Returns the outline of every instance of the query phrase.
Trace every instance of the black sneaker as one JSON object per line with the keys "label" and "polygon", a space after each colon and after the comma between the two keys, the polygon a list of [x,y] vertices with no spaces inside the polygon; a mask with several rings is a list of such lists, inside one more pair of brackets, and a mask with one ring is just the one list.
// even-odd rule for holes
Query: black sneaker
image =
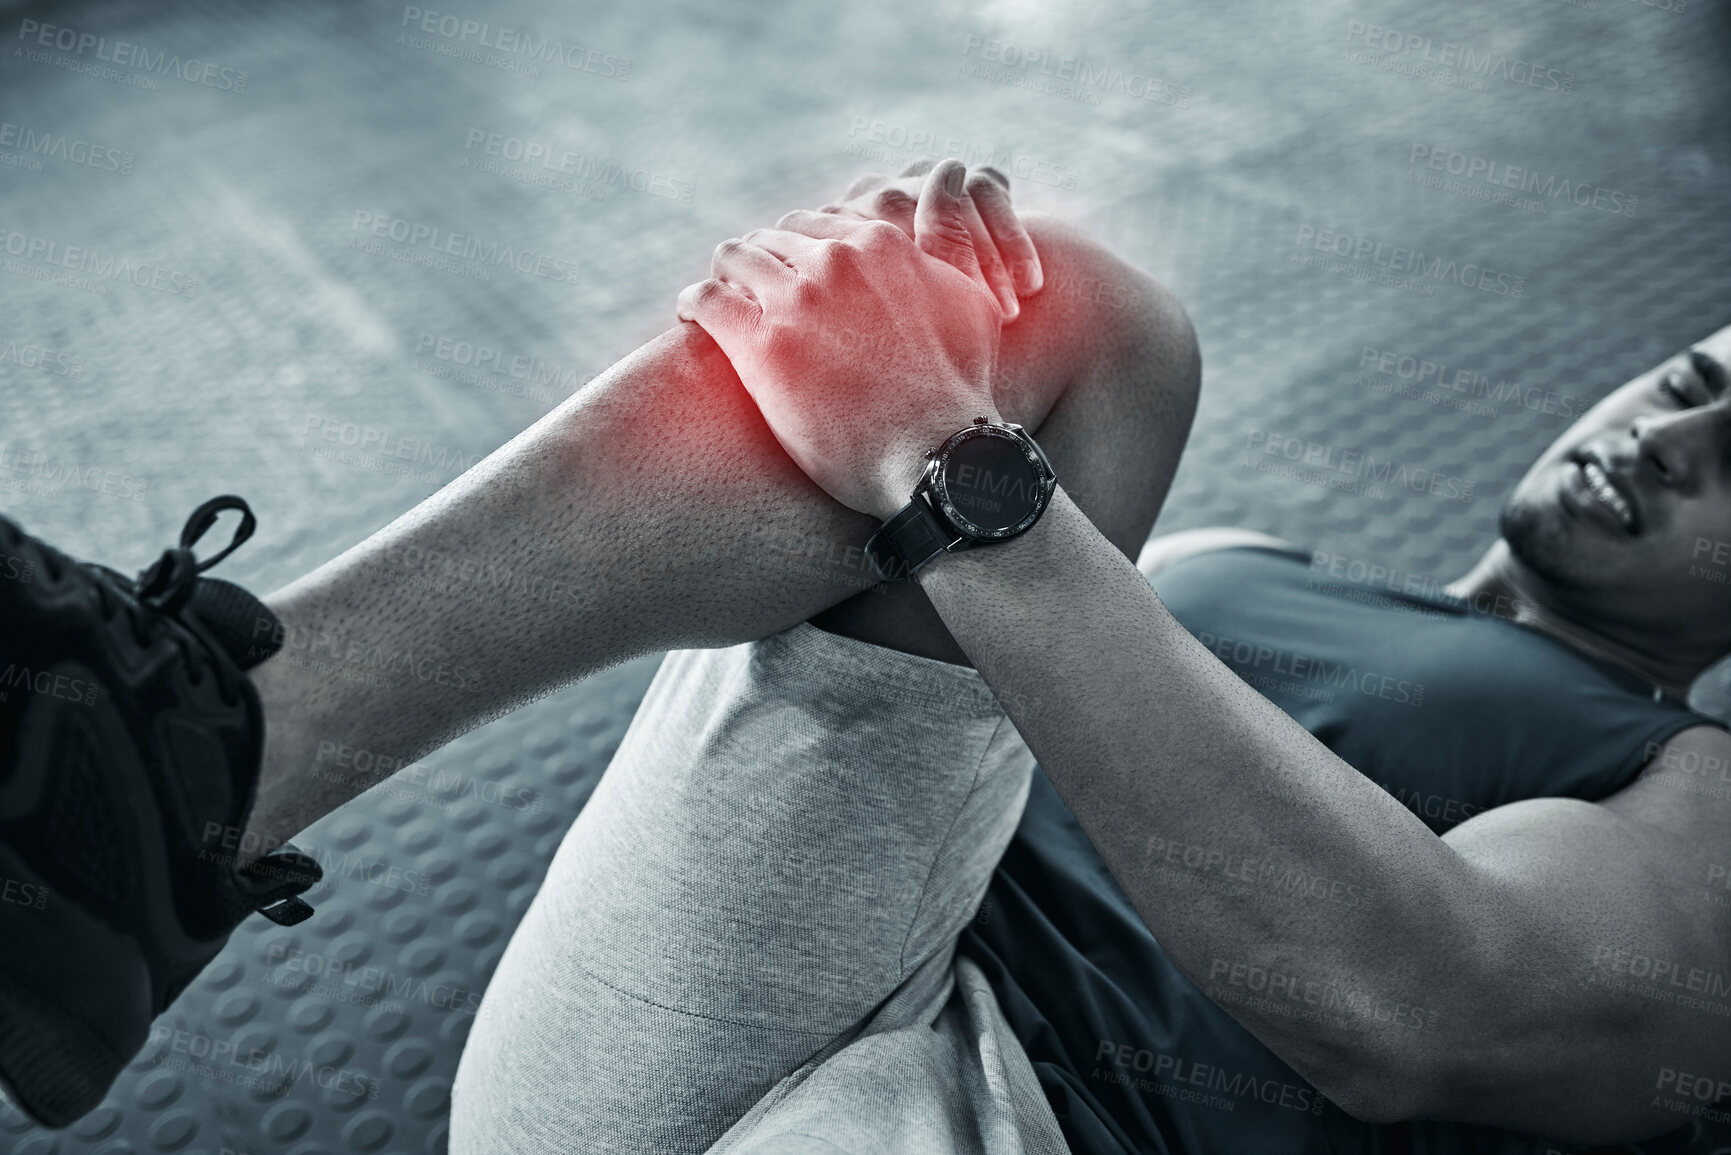
{"label": "black sneaker", "polygon": [[[74,561],[0,517],[0,1082],[17,1105],[46,1127],[64,1127],[94,1108],[147,1039],[148,1027],[222,948],[233,928],[253,910],[289,926],[312,912],[297,896],[321,878],[318,864],[289,845],[238,871],[231,852],[253,802],[265,732],[260,702],[245,672],[275,652],[276,619],[262,603],[232,582],[198,576],[251,537],[257,520],[240,498],[223,495],[194,510],[175,547],[133,581],[106,567]],[[228,547],[201,564],[190,549],[225,510],[239,510],[243,519]]]}

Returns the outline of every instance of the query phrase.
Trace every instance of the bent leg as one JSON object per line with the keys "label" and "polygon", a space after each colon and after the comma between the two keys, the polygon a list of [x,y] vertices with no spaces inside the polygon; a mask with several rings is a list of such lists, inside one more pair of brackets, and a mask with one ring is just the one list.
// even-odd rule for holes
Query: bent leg
{"label": "bent leg", "polygon": [[[917,588],[853,597],[872,582],[859,551],[875,523],[829,499],[780,449],[724,355],[695,325],[681,324],[634,353],[456,481],[362,543],[266,600],[283,623],[283,651],[253,672],[268,718],[265,761],[247,844],[274,846],[384,777],[468,729],[605,666],[660,649],[731,644],[775,633],[852,597],[839,613],[818,620],[827,629],[950,661],[961,657]],[[996,383],[1000,413],[1036,431],[1072,498],[1132,557],[1145,539],[1188,429],[1196,380],[1195,346],[1181,311],[1153,282],[1068,227],[1037,218],[1028,224],[1046,269],[1047,286],[1005,333]],[[371,775],[315,773],[320,742],[390,754]]]}
{"label": "bent leg", "polygon": [[879,1011],[932,1015],[947,997],[952,951],[1018,821],[1034,760],[976,671],[846,639],[803,624],[762,641],[727,649],[670,653],[598,788],[573,825],[491,981],[471,1030],[453,1090],[451,1149],[464,1155],[535,1155],[540,1152],[675,1155],[705,1151],[740,1117],[797,1073],[845,1047]]}

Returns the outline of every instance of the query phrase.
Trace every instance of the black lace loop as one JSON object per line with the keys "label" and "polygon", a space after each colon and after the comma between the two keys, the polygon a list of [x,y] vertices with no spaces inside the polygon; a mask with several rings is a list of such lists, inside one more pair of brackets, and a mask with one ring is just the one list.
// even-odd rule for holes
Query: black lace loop
{"label": "black lace loop", "polygon": [[228,545],[214,556],[196,566],[195,573],[201,573],[213,567],[251,538],[257,527],[256,518],[245,500],[231,493],[211,498],[194,510],[183,527],[179,547],[190,550],[214,524],[221,512],[237,510],[243,515]]}
{"label": "black lace loop", "polygon": [[[234,495],[220,495],[203,503],[190,514],[181,532],[179,546],[165,550],[159,559],[139,575],[136,587],[139,600],[163,613],[176,614],[191,597],[198,575],[216,565],[251,537],[257,526],[256,517],[242,498]],[[192,548],[214,524],[221,513],[230,510],[240,510],[242,519],[227,547],[203,562],[198,561]]]}
{"label": "black lace loop", "polygon": [[[193,595],[199,574],[219,563],[253,535],[258,522],[244,499],[234,495],[221,495],[207,501],[195,509],[184,524],[178,546],[167,549],[152,565],[140,573],[133,585],[133,595],[139,606],[147,607],[168,618],[176,618]],[[214,524],[221,513],[237,509],[243,516],[228,546],[201,563],[192,548]],[[185,635],[170,630],[192,683],[199,684],[206,662],[197,661]],[[232,705],[238,698],[222,664],[213,665],[224,701]],[[150,630],[144,618],[130,605],[127,613],[132,622],[135,638],[143,645]]]}

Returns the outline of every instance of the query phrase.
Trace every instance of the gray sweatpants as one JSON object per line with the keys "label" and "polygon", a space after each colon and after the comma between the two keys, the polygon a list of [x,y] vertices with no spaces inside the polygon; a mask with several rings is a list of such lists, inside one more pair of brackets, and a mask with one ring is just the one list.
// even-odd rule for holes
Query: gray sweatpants
{"label": "gray sweatpants", "polygon": [[452,1092],[451,1149],[454,1153],[773,1153],[1064,1152],[1063,1140],[1030,1066],[978,970],[954,957],[955,938],[976,910],[1025,802],[1034,760],[976,672],[801,627],[734,649],[671,653],[663,664],[597,791],[570,830],[484,996]]}

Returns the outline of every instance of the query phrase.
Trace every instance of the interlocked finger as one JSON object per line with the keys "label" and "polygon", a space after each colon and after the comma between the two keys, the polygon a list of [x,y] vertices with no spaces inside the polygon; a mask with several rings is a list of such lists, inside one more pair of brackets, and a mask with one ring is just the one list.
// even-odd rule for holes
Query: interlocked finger
{"label": "interlocked finger", "polygon": [[857,232],[860,223],[870,218],[851,212],[843,215],[822,210],[815,212],[804,210],[795,210],[783,215],[776,223],[776,230],[798,233],[811,238],[845,240]]}
{"label": "interlocked finger", "polygon": [[971,170],[967,184],[968,194],[992,239],[992,246],[1006,267],[1012,292],[1018,296],[1029,296],[1038,291],[1044,280],[1037,253],[1023,223],[1013,210],[1007,186],[995,169]]}
{"label": "interlocked finger", "polygon": [[[747,245],[757,248],[781,264],[783,273],[791,277],[795,275],[795,270],[814,270],[822,260],[821,249],[829,238],[821,238],[782,228],[753,229],[744,239]],[[859,228],[858,224],[839,217],[810,214],[831,225],[849,228]]]}
{"label": "interlocked finger", "polygon": [[751,294],[760,299],[775,285],[794,276],[793,271],[777,254],[773,254],[754,241],[746,238],[735,238],[718,245],[712,258],[712,277],[748,289]]}

